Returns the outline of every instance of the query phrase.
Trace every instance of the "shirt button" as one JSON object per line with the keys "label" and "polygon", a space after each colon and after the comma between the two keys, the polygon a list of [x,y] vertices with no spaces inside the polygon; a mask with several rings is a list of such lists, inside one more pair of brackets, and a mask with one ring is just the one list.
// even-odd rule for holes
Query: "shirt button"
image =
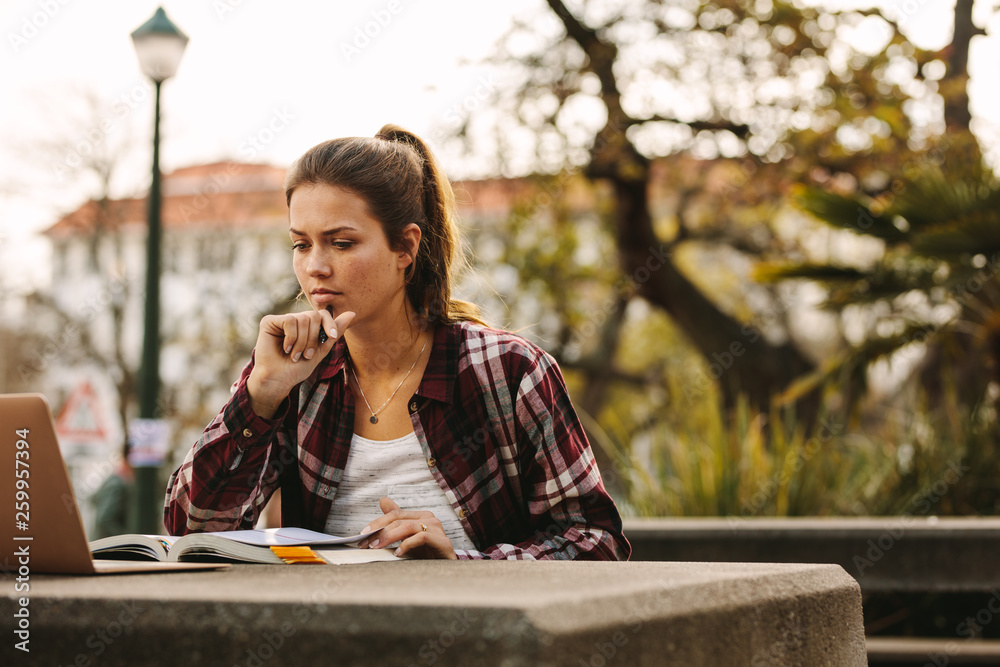
{"label": "shirt button", "polygon": [[410,412],[416,412],[418,407],[417,403],[416,401],[412,401],[409,406]]}
{"label": "shirt button", "polygon": [[253,432],[250,428],[246,428],[242,431],[242,435],[247,438],[249,438],[253,436]]}
{"label": "shirt button", "polygon": [[467,517],[468,513],[465,509],[466,508],[460,508],[457,512],[458,518],[463,519]]}
{"label": "shirt button", "polygon": [[437,462],[435,458],[432,457],[427,460],[427,466],[431,468],[436,467]]}

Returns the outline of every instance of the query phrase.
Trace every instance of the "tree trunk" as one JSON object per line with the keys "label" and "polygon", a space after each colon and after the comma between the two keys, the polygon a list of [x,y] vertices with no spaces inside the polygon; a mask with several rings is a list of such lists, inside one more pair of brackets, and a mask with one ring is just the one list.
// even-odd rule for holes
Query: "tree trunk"
{"label": "tree trunk", "polygon": [[734,406],[739,394],[745,394],[754,405],[765,412],[769,409],[772,396],[781,390],[794,378],[813,369],[813,364],[790,344],[771,345],[761,334],[724,313],[674,266],[665,244],[655,236],[648,204],[649,160],[638,152],[627,136],[626,129],[635,123],[622,108],[614,67],[618,54],[617,46],[601,39],[595,31],[578,20],[560,0],[547,0],[550,7],[562,22],[570,39],[574,40],[588,56],[587,68],[599,78],[602,89],[601,96],[608,113],[608,120],[592,149],[588,175],[592,178],[605,178],[612,183],[615,194],[617,241],[623,269],[639,286],[639,294],[666,312],[704,356],[728,406]]}
{"label": "tree trunk", "polygon": [[945,106],[944,110],[946,126],[949,131],[969,131],[971,122],[971,113],[969,107],[969,98],[967,90],[968,78],[968,62],[971,39],[978,35],[986,35],[985,31],[975,26],[972,19],[973,0],[956,0],[954,12],[954,33],[952,42],[945,50],[947,65],[946,75],[942,81],[942,90]]}
{"label": "tree trunk", "polygon": [[[640,285],[639,294],[666,312],[702,354],[709,365],[712,378],[717,380],[726,406],[732,407],[742,392],[758,408],[767,412],[772,397],[797,377],[812,370],[814,365],[790,344],[772,345],[754,328],[744,325],[722,311],[679,271],[654,233],[648,207],[646,179],[618,173],[613,179],[617,203],[616,220],[619,246],[624,270]],[[692,387],[693,392],[703,391],[701,387]]]}

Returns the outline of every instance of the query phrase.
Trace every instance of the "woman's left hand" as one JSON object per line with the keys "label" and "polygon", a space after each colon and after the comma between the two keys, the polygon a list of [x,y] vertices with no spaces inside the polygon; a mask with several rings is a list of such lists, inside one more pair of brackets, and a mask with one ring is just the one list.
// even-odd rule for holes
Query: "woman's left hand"
{"label": "woman's left hand", "polygon": [[361,548],[378,548],[402,540],[395,554],[399,556],[433,559],[453,559],[457,558],[450,540],[445,533],[441,523],[431,511],[402,511],[394,501],[387,497],[383,497],[380,502],[380,509],[385,513],[364,528],[363,533],[381,529],[380,533],[358,543]]}

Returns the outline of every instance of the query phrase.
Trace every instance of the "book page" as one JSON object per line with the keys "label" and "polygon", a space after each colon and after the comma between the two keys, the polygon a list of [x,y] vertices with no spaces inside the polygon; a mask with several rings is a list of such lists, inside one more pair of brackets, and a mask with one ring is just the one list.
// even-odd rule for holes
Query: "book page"
{"label": "book page", "polygon": [[202,534],[221,537],[233,541],[258,546],[320,545],[333,545],[354,543],[379,531],[374,531],[364,534],[345,537],[333,536],[302,528],[292,527],[232,531],[207,532]]}
{"label": "book page", "polygon": [[336,565],[343,564],[352,564],[382,561],[399,561],[408,560],[404,557],[395,556],[392,549],[385,548],[363,549],[352,547],[321,547],[312,549],[316,553],[328,563]]}

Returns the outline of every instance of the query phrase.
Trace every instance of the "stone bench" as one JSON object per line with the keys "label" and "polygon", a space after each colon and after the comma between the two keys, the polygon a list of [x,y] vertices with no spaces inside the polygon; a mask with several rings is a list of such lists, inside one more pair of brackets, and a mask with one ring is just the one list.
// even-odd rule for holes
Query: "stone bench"
{"label": "stone bench", "polygon": [[[337,566],[239,565],[223,571],[85,577],[32,575],[30,594],[30,657],[14,649],[9,630],[0,653],[2,664],[99,665],[205,664],[235,666],[331,664],[344,665],[563,665],[601,667],[605,665],[866,665],[859,586],[841,567],[831,565],[762,564],[410,561]],[[11,577],[5,577],[0,614],[10,625],[17,598]]]}
{"label": "stone bench", "polygon": [[[625,531],[633,547],[633,560],[674,561],[825,563],[838,564],[859,582],[867,604],[875,596],[892,597],[930,593],[944,595],[983,594],[982,599],[968,606],[968,615],[987,627],[1000,617],[1000,518],[948,518],[901,516],[895,517],[825,518],[710,518],[634,519],[626,521]],[[955,625],[942,628],[943,637],[905,637],[875,636],[867,638],[868,655],[871,665],[947,665],[1000,664],[1000,640],[980,639],[953,632]]]}
{"label": "stone bench", "polygon": [[857,580],[865,593],[886,592],[979,592],[1000,588],[1000,569],[997,565],[1000,548],[1000,518],[908,517],[808,518],[712,518],[634,519],[625,521],[625,532],[633,547],[632,559],[642,561],[699,561],[831,563],[840,565]]}

